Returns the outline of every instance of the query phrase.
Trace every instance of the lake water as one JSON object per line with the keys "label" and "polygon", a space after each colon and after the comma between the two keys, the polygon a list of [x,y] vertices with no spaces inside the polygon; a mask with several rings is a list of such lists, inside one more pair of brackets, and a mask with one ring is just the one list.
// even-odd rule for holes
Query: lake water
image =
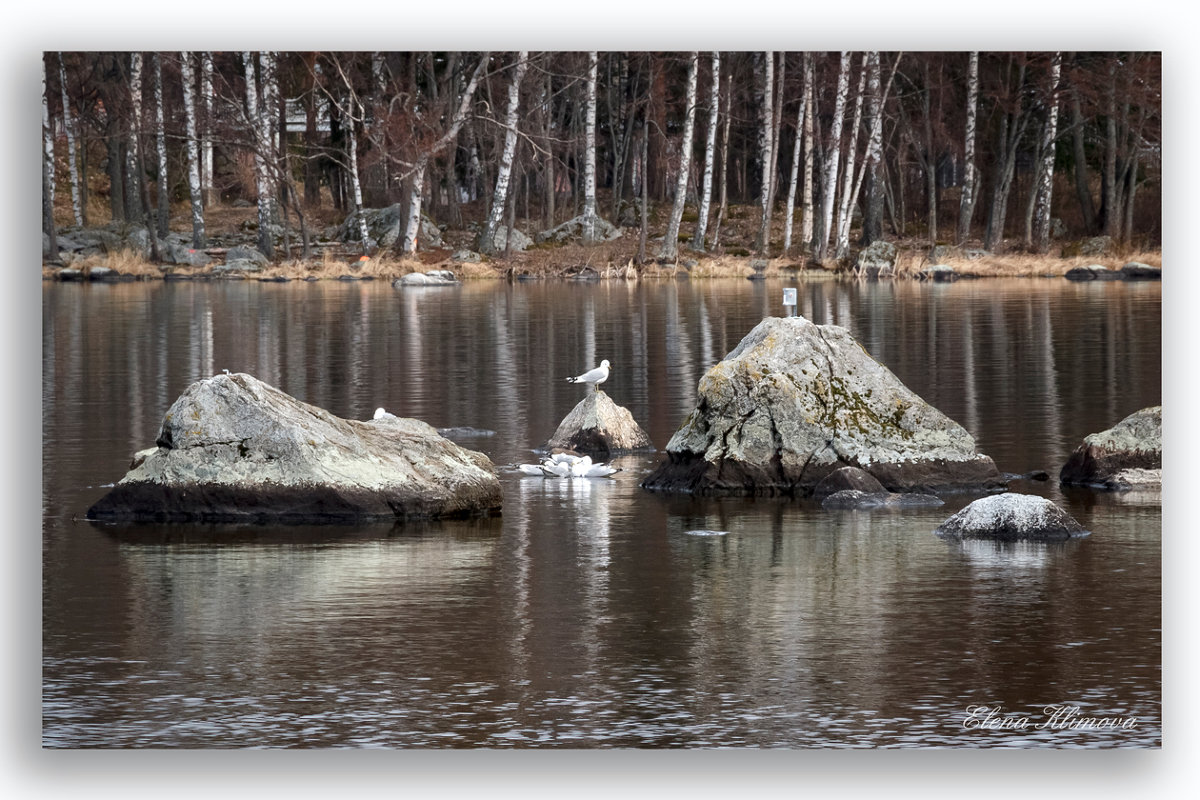
{"label": "lake water", "polygon": [[[637,488],[662,453],[621,457],[612,480],[568,481],[523,477],[506,466],[530,460],[585,391],[562,380],[609,358],[614,368],[604,391],[633,414],[661,450],[695,403],[697,380],[765,316],[780,313],[783,282],[695,281],[641,283],[477,283],[451,289],[396,290],[385,282],[43,284],[42,734],[46,747],[836,747],[1157,746],[1161,744],[1161,510],[1159,494],[1062,492],[1055,482],[1014,482],[1012,489],[1050,497],[1095,533],[1086,539],[1054,545],[943,542],[931,530],[972,498],[951,497],[944,508],[862,512],[825,511],[809,500],[669,497]],[[799,281],[800,313],[816,322],[841,324],[913,390],[966,427],[1003,472],[1056,471],[1083,437],[1161,400],[1161,284],[1030,279],[860,284],[825,280]],[[505,510],[495,519],[349,527],[94,525],[79,518],[127,469],[131,453],[152,445],[167,407],[190,383],[226,370],[247,372],[344,418],[369,419],[377,406],[442,427],[467,426],[496,433],[456,440],[486,453],[500,468]],[[1050,704],[1122,723],[1118,728],[1059,727],[1046,714]],[[980,726],[977,705],[1027,725]]]}

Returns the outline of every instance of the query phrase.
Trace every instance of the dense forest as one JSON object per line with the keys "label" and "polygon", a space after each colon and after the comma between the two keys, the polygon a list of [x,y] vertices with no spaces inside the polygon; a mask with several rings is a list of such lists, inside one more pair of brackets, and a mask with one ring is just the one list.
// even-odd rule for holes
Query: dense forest
{"label": "dense forest", "polygon": [[[360,214],[362,250],[413,253],[422,247],[422,220],[473,232],[482,253],[503,252],[508,230],[543,231],[574,220],[585,243],[609,236],[613,224],[641,232],[640,258],[677,259],[680,251],[722,252],[733,206],[752,211],[755,230],[747,249],[770,257],[799,255],[830,265],[876,239],[913,240],[923,245],[977,243],[986,249],[1047,253],[1054,238],[1106,235],[1131,247],[1155,247],[1161,239],[1161,57],[1147,52],[52,52],[43,54],[43,225],[50,244],[62,227],[134,223],[166,234],[173,206],[188,210],[194,247],[205,246],[205,213],[217,205],[246,201],[258,205],[258,248],[271,259],[307,253],[315,219],[397,204],[401,226],[393,241],[372,241]],[[662,209],[647,249],[650,207]]]}

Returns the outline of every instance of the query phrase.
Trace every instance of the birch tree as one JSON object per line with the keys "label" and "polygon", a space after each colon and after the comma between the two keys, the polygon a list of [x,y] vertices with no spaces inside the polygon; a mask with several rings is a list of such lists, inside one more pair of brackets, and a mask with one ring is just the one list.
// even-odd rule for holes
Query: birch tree
{"label": "birch tree", "polygon": [[868,142],[862,171],[858,177],[854,190],[857,196],[859,181],[865,184],[863,223],[861,242],[865,247],[882,237],[883,194],[880,180],[879,169],[882,159],[883,110],[891,83],[899,64],[901,54],[897,53],[887,88],[880,94],[880,78],[881,60],[879,51],[870,51],[867,60],[868,83],[866,115],[869,121]]}
{"label": "birch tree", "polygon": [[488,63],[489,52],[481,53],[480,61],[463,91],[448,130],[429,148],[420,153],[411,172],[412,176],[409,199],[409,209],[404,235],[401,241],[401,252],[407,254],[415,252],[417,248],[417,240],[420,224],[424,177],[429,160],[455,141],[467,115],[481,77]]}
{"label": "birch tree", "polygon": [[589,65],[586,89],[584,176],[584,203],[582,217],[582,238],[585,243],[593,243],[596,238],[596,134],[598,55],[596,51],[588,52]]}
{"label": "birch tree", "polygon": [[773,98],[774,76],[774,52],[768,51],[762,54],[763,67],[762,76],[762,98],[760,110],[759,157],[761,172],[760,208],[760,225],[756,240],[756,250],[761,254],[766,253],[769,243],[771,188],[771,172],[773,145],[773,128],[774,106]]}
{"label": "birch tree", "polygon": [[42,190],[43,233],[47,236],[47,255],[51,258],[58,258],[57,237],[54,218],[55,176],[53,137],[51,128],[45,59],[43,56],[42,67],[42,135],[43,145]]}
{"label": "birch tree", "polygon": [[62,99],[63,123],[67,139],[69,176],[72,200],[72,209],[76,226],[82,227],[85,223],[81,198],[80,177],[77,163],[75,122],[71,113],[71,105],[68,94],[66,73],[61,51],[58,55],[60,86]]}
{"label": "birch tree", "polygon": [[969,237],[971,220],[974,205],[976,180],[975,153],[976,124],[979,88],[979,53],[975,50],[969,54],[967,85],[967,101],[964,146],[964,174],[958,221],[957,240],[961,246]]}
{"label": "birch tree", "polygon": [[686,113],[682,141],[680,147],[680,162],[674,201],[668,226],[658,257],[663,261],[677,258],[679,230],[686,200],[688,179],[691,166],[698,78],[698,52],[689,52],[689,61],[686,98]]}
{"label": "birch tree", "polygon": [[213,60],[211,51],[204,51],[201,55],[201,86],[200,90],[204,109],[204,132],[202,152],[202,198],[205,206],[211,206],[216,200],[216,193],[213,184]]}
{"label": "birch tree", "polygon": [[817,141],[814,136],[815,116],[816,111],[814,89],[814,68],[812,53],[804,53],[804,68],[803,95],[808,105],[808,110],[804,117],[804,139],[806,143],[803,170],[801,213],[801,238],[804,246],[810,249],[813,245],[814,225],[814,182],[815,152]]}
{"label": "birch tree", "polygon": [[835,257],[841,259],[849,256],[849,237],[853,203],[856,197],[855,168],[858,144],[858,136],[861,123],[867,74],[867,54],[863,53],[861,59],[859,81],[857,88],[853,121],[849,132],[843,178],[842,189],[837,218]]}
{"label": "birch tree", "polygon": [[720,201],[713,229],[711,249],[715,251],[719,249],[720,241],[721,226],[727,209],[728,191],[728,158],[730,131],[732,116],[731,111],[732,81],[727,77],[725,83],[724,116],[719,173],[721,181]]}
{"label": "birch tree", "polygon": [[154,92],[156,145],[158,166],[157,197],[157,235],[161,238],[165,238],[169,231],[169,194],[168,167],[164,112],[161,55],[155,52],[152,57],[154,72]]}
{"label": "birch tree", "polygon": [[841,55],[837,91],[826,156],[822,203],[821,230],[817,235],[814,256],[818,263],[824,262],[826,258],[833,220],[836,184],[838,173],[842,129],[849,86],[850,53],[842,50]]}
{"label": "birch tree", "polygon": [[1029,118],[1022,104],[1022,96],[1025,85],[1026,65],[1023,53],[1018,56],[1010,55],[1008,72],[1012,74],[1005,82],[1003,95],[996,96],[1000,109],[995,151],[995,175],[984,244],[986,249],[993,250],[1003,239],[1009,193],[1013,179],[1019,143],[1023,137]]}
{"label": "birch tree", "polygon": [[249,124],[255,166],[258,219],[258,249],[269,258],[274,257],[273,238],[271,234],[271,194],[268,181],[265,156],[268,145],[263,129],[264,125],[263,112],[259,102],[259,96],[255,71],[255,60],[250,51],[243,51],[242,56],[245,72],[246,113]]}
{"label": "birch tree", "polygon": [[479,240],[480,251],[486,253],[495,253],[502,248],[497,245],[496,236],[501,227],[512,171],[518,137],[520,86],[528,66],[528,51],[520,51],[518,55],[508,93],[508,101],[505,122],[505,136],[504,147],[499,166],[489,214]]}
{"label": "birch tree", "polygon": [[1043,126],[1043,134],[1040,148],[1042,156],[1036,195],[1036,207],[1033,228],[1033,243],[1037,253],[1046,253],[1049,247],[1051,206],[1055,153],[1055,141],[1057,137],[1058,105],[1057,93],[1061,74],[1062,54],[1059,52],[1054,55],[1050,71],[1047,116]]}
{"label": "birch tree", "polygon": [[346,123],[348,159],[354,204],[353,212],[357,218],[360,239],[363,253],[368,254],[370,250],[369,234],[363,206],[363,195],[358,163],[357,151],[356,118],[361,118],[362,110],[351,88],[344,112]]}
{"label": "birch tree", "polygon": [[711,202],[715,153],[719,115],[720,55],[719,51],[713,51],[711,60],[712,80],[706,141],[704,169],[696,231],[692,241],[693,249],[703,251],[705,247],[705,239]]}
{"label": "birch tree", "polygon": [[199,159],[200,153],[197,131],[194,79],[190,52],[180,52],[180,62],[184,101],[184,107],[187,141],[188,180],[191,203],[193,234],[193,249],[200,249],[206,246],[205,227],[201,191]]}
{"label": "birch tree", "polygon": [[[794,220],[795,201],[799,180],[799,167],[802,156],[802,150],[806,147],[805,122],[808,111],[808,91],[802,91],[797,114],[796,131],[793,149],[786,207],[783,252],[786,257],[791,250]],[[806,88],[811,78],[809,61],[806,53],[803,64],[804,78],[804,84]]]}
{"label": "birch tree", "polygon": [[130,56],[129,81],[129,99],[131,111],[128,122],[128,146],[126,152],[126,197],[125,202],[126,218],[131,221],[138,222],[144,221],[144,214],[147,210],[142,207],[140,186],[143,178],[139,168],[140,158],[139,137],[141,122],[142,70],[142,56],[140,52],[133,52]]}

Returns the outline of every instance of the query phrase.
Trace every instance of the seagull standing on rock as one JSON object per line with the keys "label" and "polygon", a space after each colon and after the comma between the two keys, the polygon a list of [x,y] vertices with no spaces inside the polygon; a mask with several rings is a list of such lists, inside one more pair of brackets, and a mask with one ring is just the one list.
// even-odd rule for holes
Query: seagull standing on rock
{"label": "seagull standing on rock", "polygon": [[578,384],[583,383],[589,384],[591,390],[596,391],[598,384],[605,382],[609,376],[610,368],[610,362],[606,359],[601,361],[600,366],[573,378],[566,378],[567,382]]}

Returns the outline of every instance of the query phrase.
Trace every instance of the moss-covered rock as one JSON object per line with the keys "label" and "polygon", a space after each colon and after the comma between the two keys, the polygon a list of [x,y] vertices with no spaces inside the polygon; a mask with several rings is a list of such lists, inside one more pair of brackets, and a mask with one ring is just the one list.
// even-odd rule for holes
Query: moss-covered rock
{"label": "moss-covered rock", "polygon": [[1062,484],[1087,486],[1109,490],[1156,487],[1161,484],[1162,427],[1161,405],[1139,410],[1128,416],[1110,429],[1087,436],[1079,447],[1073,452],[1059,473]]}
{"label": "moss-covered rock", "polygon": [[971,434],[908,389],[885,367],[873,359],[844,327],[816,325],[801,317],[765,319],[722,361],[710,369],[699,382],[697,408],[686,418],[667,446],[668,459],[642,483],[647,489],[719,494],[782,494],[806,496],[829,474],[845,466],[858,467],[873,476],[889,491],[984,491],[1003,488],[1002,478],[991,458],[977,453]]}

